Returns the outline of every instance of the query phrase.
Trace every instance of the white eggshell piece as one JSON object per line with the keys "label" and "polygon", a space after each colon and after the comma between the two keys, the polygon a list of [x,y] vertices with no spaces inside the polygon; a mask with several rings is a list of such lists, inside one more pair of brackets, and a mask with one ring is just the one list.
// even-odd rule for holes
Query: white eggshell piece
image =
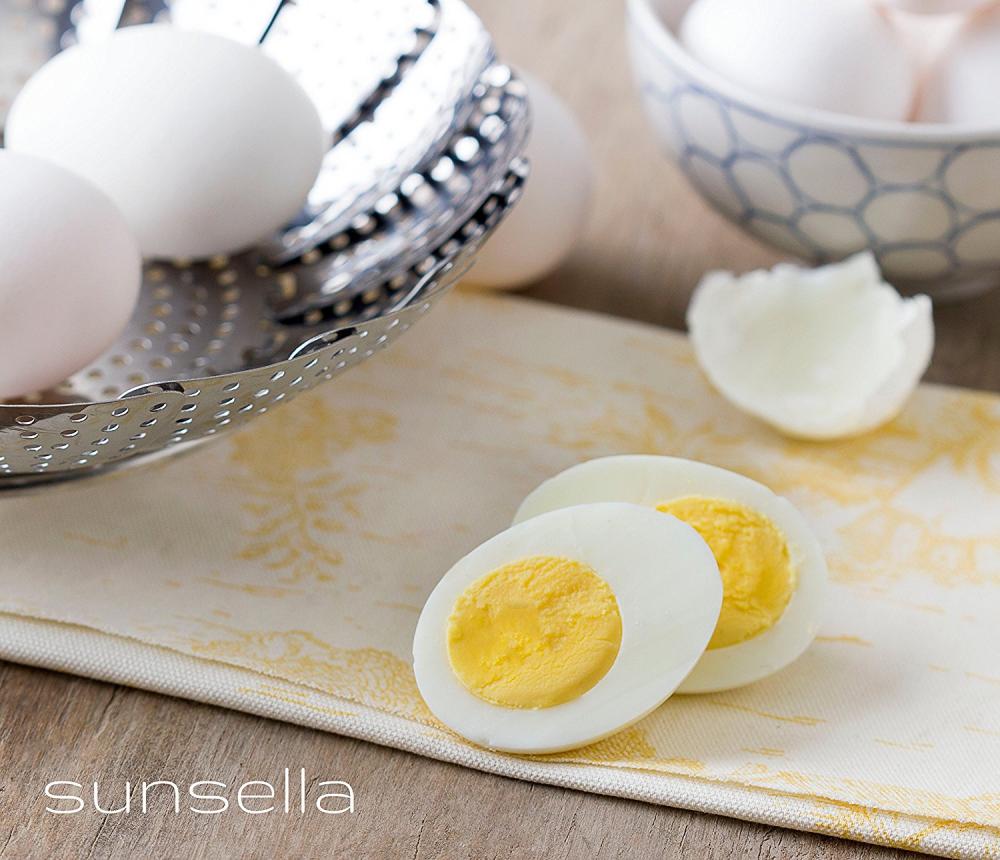
{"label": "white eggshell piece", "polygon": [[995,83],[1000,80],[1000,6],[990,11],[970,17],[958,31],[928,69],[918,119],[923,122],[944,123],[967,126],[995,126],[1000,123],[1000,101],[997,97]]}
{"label": "white eggshell piece", "polygon": [[798,0],[695,0],[682,21],[681,41],[692,56],[729,81],[782,102],[865,118],[894,121],[906,120],[914,105],[917,82],[916,67],[901,35],[886,15],[870,0],[844,0],[817,2]]}
{"label": "white eggshell piece", "polygon": [[[416,681],[425,702],[438,719],[472,742],[488,748],[519,753],[545,753],[575,748],[597,741],[639,720],[671,695],[700,657],[715,627],[721,604],[721,580],[713,555],[694,530],[674,518],[643,507],[625,504],[595,504],[555,511],[509,529],[472,551],[446,574],[428,598],[417,625],[413,647]],[[499,567],[531,556],[569,557],[590,566],[609,586],[617,600],[622,620],[622,640],[618,656],[607,674],[581,697],[556,706],[537,709],[507,708],[482,700],[465,688],[450,667],[446,639],[448,620],[457,599],[470,584]]]}
{"label": "white eggshell piece", "polygon": [[772,627],[749,640],[730,646],[706,651],[678,689],[682,693],[714,692],[750,684],[781,670],[799,657],[813,640],[819,628],[827,592],[828,574],[823,552],[803,515],[789,502],[761,484],[742,475],[706,464],[679,458],[637,455],[624,455],[598,459],[574,466],[541,484],[522,504],[513,521],[517,524],[574,505],[586,505],[603,502],[626,502],[654,510],[661,503],[689,496],[715,497],[744,505],[768,517],[784,535],[797,578],[795,590],[782,615]]}
{"label": "white eggshell piece", "polygon": [[931,301],[925,296],[903,298],[883,280],[873,256],[865,252],[841,263],[810,270],[787,263],[738,277],[726,272],[709,273],[696,288],[686,318],[699,364],[717,389],[733,404],[790,436],[811,439],[831,439],[859,434],[876,428],[897,416],[928,367],[933,350],[934,334]]}
{"label": "white eggshell piece", "polygon": [[320,168],[327,141],[317,111],[306,93],[284,69],[257,49],[208,33],[177,30],[163,24],[120,29],[111,38],[65,50],[40,69],[21,90],[7,118],[6,143],[11,150],[43,157],[82,175],[103,190],[121,209],[147,257],[202,258],[243,250],[273,233],[299,212]]}
{"label": "white eggshell piece", "polygon": [[517,288],[539,280],[552,272],[568,257],[582,232],[589,213],[594,181],[594,169],[586,138],[574,115],[545,84],[531,76],[521,75],[527,86],[532,112],[531,134],[526,150],[531,172],[520,200],[483,248],[467,278],[469,285],[490,288]]}
{"label": "white eggshell piece", "polygon": [[84,179],[43,160],[0,150],[0,309],[0,401],[54,386],[98,357],[122,331],[134,311],[141,279],[141,255],[121,213],[105,195]]}

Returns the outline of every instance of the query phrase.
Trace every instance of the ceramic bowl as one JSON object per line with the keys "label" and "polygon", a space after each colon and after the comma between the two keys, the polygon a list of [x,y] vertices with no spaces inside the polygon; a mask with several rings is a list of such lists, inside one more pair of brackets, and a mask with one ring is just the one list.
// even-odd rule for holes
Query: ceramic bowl
{"label": "ceramic bowl", "polygon": [[691,0],[628,0],[628,32],[634,71],[647,114],[659,138],[697,189],[712,205],[752,234],[776,247],[814,263],[830,262],[867,248],[875,253],[888,279],[904,290],[925,292],[938,299],[968,296],[1000,284],[1000,129],[871,121],[783,103],[750,92],[710,71],[685,51],[675,33]]}

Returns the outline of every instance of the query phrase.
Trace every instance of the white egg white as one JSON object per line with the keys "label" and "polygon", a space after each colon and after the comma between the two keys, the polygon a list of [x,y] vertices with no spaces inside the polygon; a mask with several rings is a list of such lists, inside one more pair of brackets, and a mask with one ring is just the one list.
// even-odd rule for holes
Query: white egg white
{"label": "white egg white", "polygon": [[935,338],[930,300],[925,296],[903,298],[883,280],[873,255],[866,252],[841,263],[810,270],[787,264],[738,276],[725,272],[710,272],[697,287],[687,315],[691,341],[701,367],[719,392],[735,405],[792,437],[822,440],[855,435],[874,429],[892,418],[901,410],[930,363]]}
{"label": "white egg white", "polygon": [[[608,503],[573,507],[551,512],[506,530],[465,556],[445,575],[428,598],[417,625],[413,647],[415,676],[420,692],[434,715],[458,734],[483,747],[517,753],[546,753],[576,748],[597,741],[641,719],[671,695],[701,655],[715,627],[721,605],[721,582],[714,557],[694,530],[674,518],[634,504]],[[575,700],[541,709],[506,708],[481,699],[466,688],[451,669],[447,648],[448,621],[456,601],[469,585],[497,568],[533,556],[563,557],[587,564],[608,584],[617,601],[623,626],[620,650],[609,672],[592,688]]]}
{"label": "white egg white", "polygon": [[[805,650],[817,634],[829,576],[821,548],[803,516],[792,504],[761,484],[737,473],[699,462],[670,457],[627,455],[603,458],[577,465],[546,481],[527,497],[515,516],[515,523],[531,523],[534,518],[568,506],[604,502],[626,502],[654,509],[657,504],[688,496],[717,498],[742,504],[768,517],[784,535],[797,578],[795,590],[781,617],[771,628],[743,643],[706,651],[677,690],[682,693],[701,693],[725,690],[755,682],[789,665]],[[684,570],[669,565],[664,573],[672,578],[685,576]]]}

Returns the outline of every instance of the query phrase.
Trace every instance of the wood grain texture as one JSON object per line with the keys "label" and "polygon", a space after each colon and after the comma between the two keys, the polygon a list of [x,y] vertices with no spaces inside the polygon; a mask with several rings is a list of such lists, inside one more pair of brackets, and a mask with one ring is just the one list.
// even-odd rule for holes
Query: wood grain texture
{"label": "wood grain texture", "polygon": [[[750,856],[764,860],[894,860],[904,853],[714,817],[494,777],[369,744],[220,709],[58,674],[0,663],[0,859],[23,858],[189,857],[194,858],[442,858],[555,858],[694,857],[717,860]],[[150,808],[150,815],[102,816],[92,811],[66,817],[45,813],[44,785],[50,780],[98,781],[109,802],[122,800],[125,780],[166,779],[186,785],[197,779],[213,779],[236,785],[251,778],[280,783],[282,768],[305,767],[311,777],[349,780],[357,795],[355,816],[225,814],[217,816],[175,815],[170,804]]]}
{"label": "wood grain texture", "polygon": [[[893,860],[907,856],[901,852],[704,815],[509,780],[298,727],[133,690],[9,664],[0,664],[0,858],[175,857],[348,857],[461,858],[695,857],[710,860],[751,857],[761,860]],[[679,328],[690,290],[707,267],[742,269],[773,263],[776,257],[710,211],[656,149],[631,86],[624,49],[621,4],[604,0],[473,0],[494,31],[505,57],[549,82],[578,112],[590,136],[599,173],[596,206],[583,244],[561,271],[527,293],[537,298]],[[124,781],[163,778],[186,784],[204,778],[235,784],[254,777],[279,781],[282,768],[305,767],[314,777],[349,780],[358,794],[355,816],[178,816],[165,806],[145,816],[53,815],[44,813],[43,787],[50,779],[70,779],[121,791]],[[972,302],[936,309],[939,341],[931,379],[1000,391],[1000,291]]]}

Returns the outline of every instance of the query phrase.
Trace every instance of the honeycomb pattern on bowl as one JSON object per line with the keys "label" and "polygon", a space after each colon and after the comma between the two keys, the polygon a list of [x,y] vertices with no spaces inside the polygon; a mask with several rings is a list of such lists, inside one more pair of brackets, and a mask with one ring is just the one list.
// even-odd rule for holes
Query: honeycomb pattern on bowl
{"label": "honeycomb pattern on bowl", "polygon": [[689,180],[714,207],[762,240],[819,265],[866,249],[873,250],[887,276],[899,283],[940,295],[994,275],[1000,264],[1000,136],[928,140],[891,135],[838,133],[777,117],[717,92],[696,79],[634,27],[632,33],[643,102],[652,124]]}

